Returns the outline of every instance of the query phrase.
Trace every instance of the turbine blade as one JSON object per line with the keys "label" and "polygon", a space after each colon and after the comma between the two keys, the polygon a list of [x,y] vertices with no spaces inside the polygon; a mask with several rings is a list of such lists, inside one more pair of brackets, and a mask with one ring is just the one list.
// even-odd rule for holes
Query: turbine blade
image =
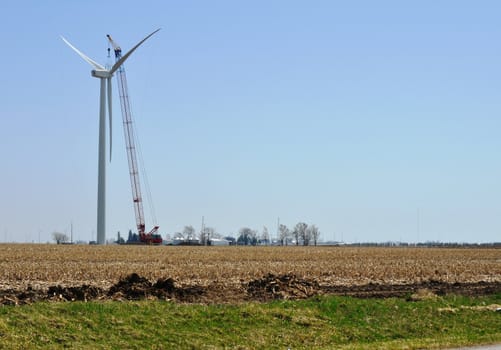
{"label": "turbine blade", "polygon": [[99,70],[105,70],[105,67],[104,67],[87,56],[80,51],[70,43],[62,36],[61,35],[61,39],[72,49],[82,58],[88,63],[96,69]]}
{"label": "turbine blade", "polygon": [[107,80],[107,95],[109,122],[109,129],[110,149],[110,161],[111,163],[112,155],[112,86],[111,75]]}
{"label": "turbine blade", "polygon": [[121,59],[114,64],[109,72],[112,74],[118,69],[133,52],[143,43],[149,38],[160,30],[160,28],[159,28],[147,36],[143,39],[130,50],[124,55],[121,58]]}

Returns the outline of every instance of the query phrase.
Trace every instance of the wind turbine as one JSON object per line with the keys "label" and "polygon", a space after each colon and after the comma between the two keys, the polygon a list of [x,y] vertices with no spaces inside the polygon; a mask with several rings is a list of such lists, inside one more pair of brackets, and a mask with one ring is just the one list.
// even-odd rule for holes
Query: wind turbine
{"label": "wind turbine", "polygon": [[105,214],[106,192],[106,95],[107,93],[109,124],[110,146],[110,160],[111,162],[112,120],[112,90],[111,79],[114,73],[140,45],[161,29],[157,29],[143,39],[131,49],[118,61],[109,69],[98,63],[87,56],[71,44],[65,38],[61,36],[62,40],[82,58],[94,68],[91,72],[92,76],[100,79],[100,98],[99,121],[98,181],[97,221],[97,244],[105,244]]}

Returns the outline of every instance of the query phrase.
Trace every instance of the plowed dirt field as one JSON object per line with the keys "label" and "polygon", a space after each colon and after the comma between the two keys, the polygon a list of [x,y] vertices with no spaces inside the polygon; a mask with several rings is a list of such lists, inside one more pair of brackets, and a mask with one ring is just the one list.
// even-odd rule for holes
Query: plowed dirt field
{"label": "plowed dirt field", "polygon": [[332,294],[371,297],[405,296],[409,298],[450,293],[473,295],[501,293],[501,249],[391,248],[317,247],[205,247],[46,245],[4,244],[0,246],[0,304],[24,304],[43,300],[56,301],[87,300],[123,300],[158,299],[189,303],[237,303],[247,301],[265,301],[277,299],[300,299],[322,294]]}

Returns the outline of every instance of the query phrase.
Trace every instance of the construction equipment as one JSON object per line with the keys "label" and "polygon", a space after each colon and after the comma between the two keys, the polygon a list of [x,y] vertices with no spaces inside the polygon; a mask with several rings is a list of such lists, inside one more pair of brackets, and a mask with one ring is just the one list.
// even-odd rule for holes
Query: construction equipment
{"label": "construction equipment", "polygon": [[[123,122],[130,177],[132,190],[133,203],[135,214],[137,230],[137,235],[129,235],[128,244],[162,244],[162,237],[158,232],[159,226],[155,225],[149,232],[145,232],[145,222],[138,167],[138,161],[135,143],[134,129],[126,76],[124,65],[121,65],[117,71],[117,77],[119,93]],[[114,50],[116,62],[122,60],[122,54],[120,46],[112,39],[110,35],[106,35],[109,41]]]}

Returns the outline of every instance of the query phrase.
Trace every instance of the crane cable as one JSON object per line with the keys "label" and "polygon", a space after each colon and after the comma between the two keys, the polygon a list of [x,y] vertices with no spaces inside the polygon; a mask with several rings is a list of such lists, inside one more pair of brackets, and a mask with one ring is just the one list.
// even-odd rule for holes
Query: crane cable
{"label": "crane cable", "polygon": [[142,153],[142,149],[139,136],[137,135],[139,134],[137,124],[133,118],[132,122],[134,125],[135,132],[134,134],[135,142],[137,146],[137,150],[140,169],[143,176],[143,181],[145,186],[145,190],[150,214],[152,222],[156,227],[157,221],[156,214],[152,197],[150,185],[148,176],[144,162],[144,158]]}
{"label": "crane cable", "polygon": [[[134,114],[130,105],[130,120],[132,125],[134,140],[136,147],[137,154],[136,155],[139,162],[140,172],[142,174],[143,180],[144,188],[146,192],[146,201],[148,202],[149,210],[152,221],[155,226],[157,226],[157,219],[151,192],[149,181],[144,162],[140,140],[138,126],[134,118]],[[113,48],[113,50],[121,52],[120,46],[112,39],[110,35],[107,35],[108,49],[108,58],[110,58],[110,50],[111,52],[110,44]],[[127,95],[130,99],[130,92],[127,87]],[[120,69],[124,69],[123,64]]]}

